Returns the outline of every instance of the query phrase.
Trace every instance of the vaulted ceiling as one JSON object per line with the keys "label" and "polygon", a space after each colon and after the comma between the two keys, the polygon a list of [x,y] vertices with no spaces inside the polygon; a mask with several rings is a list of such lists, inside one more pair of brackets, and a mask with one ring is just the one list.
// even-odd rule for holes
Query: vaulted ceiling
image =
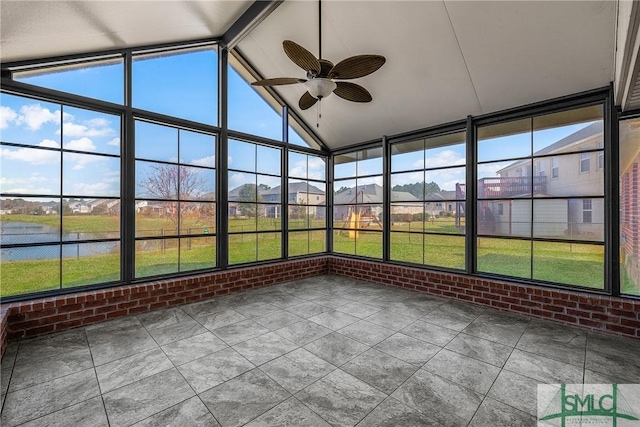
{"label": "vaulted ceiling", "polygon": [[[374,101],[367,104],[350,103],[334,95],[323,100],[320,127],[316,128],[316,107],[300,112],[297,101],[305,90],[303,85],[277,86],[278,93],[313,128],[331,149],[359,142],[461,119],[608,85],[613,80],[616,26],[616,2],[604,1],[325,1],[322,5],[322,55],[335,63],[351,55],[373,53],[384,55],[388,62],[372,75],[352,81],[368,88]],[[251,5],[251,1],[139,1],[119,2],[3,1],[1,5],[1,58],[2,62],[124,47],[222,36]],[[304,72],[289,60],[282,50],[282,40],[290,39],[318,54],[318,5],[316,1],[287,1],[281,4],[240,41],[236,47],[263,77],[305,77]]]}

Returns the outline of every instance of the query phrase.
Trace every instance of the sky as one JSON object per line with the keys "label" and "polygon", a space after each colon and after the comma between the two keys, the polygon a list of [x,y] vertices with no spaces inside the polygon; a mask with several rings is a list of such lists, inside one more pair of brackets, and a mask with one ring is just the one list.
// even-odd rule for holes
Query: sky
{"label": "sky", "polygon": [[[120,120],[118,116],[3,94],[0,98],[0,132],[2,141],[55,149],[47,150],[2,146],[0,162],[0,188],[3,193],[51,195],[73,195],[91,197],[119,197],[120,188]],[[217,52],[211,48],[179,55],[152,57],[135,60],[133,66],[133,107],[217,126]],[[153,170],[151,161],[180,162],[185,165],[211,167],[215,165],[215,136],[142,122],[136,122],[136,171],[138,183]],[[455,190],[456,183],[465,183],[465,146],[462,134],[460,143],[392,156],[392,186],[421,181],[435,182],[444,190]],[[106,65],[25,77],[21,81],[121,104],[123,100],[123,64],[113,62]],[[529,132],[479,141],[478,148],[478,178],[493,176],[512,161],[498,161],[526,156],[545,147],[589,124],[583,123],[543,131]],[[281,117],[230,67],[229,78],[229,128],[281,141]],[[229,189],[246,183],[263,184],[273,187],[280,185],[280,149],[231,140],[229,144]],[[336,165],[335,178],[347,180],[335,183],[337,187],[355,185],[355,176],[375,175],[370,178],[358,180],[358,184],[375,183],[382,185],[382,159],[378,157]],[[323,159],[291,152],[288,169],[292,180],[325,180]],[[215,191],[215,174],[210,170],[193,168],[203,173],[203,193]],[[290,127],[290,142],[307,145]],[[84,154],[55,151],[61,147],[79,151]],[[136,188],[137,197],[148,197],[142,188]],[[425,167],[431,170],[424,172],[414,170]]]}

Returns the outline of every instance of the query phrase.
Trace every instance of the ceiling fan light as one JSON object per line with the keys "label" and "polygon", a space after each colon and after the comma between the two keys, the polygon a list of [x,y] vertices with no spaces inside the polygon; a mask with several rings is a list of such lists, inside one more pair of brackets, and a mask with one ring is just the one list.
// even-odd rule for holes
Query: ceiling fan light
{"label": "ceiling fan light", "polygon": [[315,78],[307,81],[305,85],[310,95],[317,99],[324,98],[329,95],[334,91],[337,86],[336,83],[329,79],[325,78]]}

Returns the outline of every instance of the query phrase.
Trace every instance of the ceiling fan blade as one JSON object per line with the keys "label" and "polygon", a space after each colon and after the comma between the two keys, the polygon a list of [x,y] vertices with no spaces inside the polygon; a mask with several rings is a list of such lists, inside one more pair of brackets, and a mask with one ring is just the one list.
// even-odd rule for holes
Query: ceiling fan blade
{"label": "ceiling fan blade", "polygon": [[310,71],[317,76],[321,69],[320,63],[316,57],[303,47],[294,42],[286,39],[283,43],[283,48],[287,56],[297,65],[306,71]]}
{"label": "ceiling fan blade", "polygon": [[307,81],[305,79],[291,78],[272,78],[270,79],[265,79],[261,80],[251,83],[251,85],[256,86],[266,86],[287,85],[292,84],[303,83]]}
{"label": "ceiling fan blade", "polygon": [[335,65],[329,74],[329,78],[336,79],[352,79],[366,76],[378,70],[386,61],[385,56],[377,55],[365,54],[367,55],[359,55],[347,58]]}
{"label": "ceiling fan blade", "polygon": [[337,86],[334,92],[336,95],[346,100],[356,102],[370,102],[372,98],[371,94],[367,90],[361,86],[353,83],[345,82],[336,82]]}
{"label": "ceiling fan blade", "polygon": [[326,78],[334,66],[334,65],[331,61],[323,59],[320,59],[319,62],[321,66],[321,70],[318,76],[322,78]]}
{"label": "ceiling fan blade", "polygon": [[303,110],[305,110],[313,106],[317,101],[317,99],[310,95],[308,91],[302,95],[302,96],[299,101],[299,107]]}

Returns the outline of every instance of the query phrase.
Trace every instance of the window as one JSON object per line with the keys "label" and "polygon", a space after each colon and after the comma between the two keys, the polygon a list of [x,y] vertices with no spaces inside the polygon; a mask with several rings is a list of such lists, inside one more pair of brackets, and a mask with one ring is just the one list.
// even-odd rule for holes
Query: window
{"label": "window", "polygon": [[143,277],[216,267],[215,147],[216,141],[215,136],[190,130],[138,120],[135,124],[136,159],[135,238],[135,277]]}
{"label": "window", "polygon": [[228,224],[229,242],[228,253],[230,265],[280,258],[282,257],[282,206],[281,149],[270,147],[247,141],[229,140],[228,201]]}
{"label": "window", "polygon": [[466,172],[465,166],[466,159],[465,132],[457,132],[416,140],[393,144],[391,148],[392,155],[391,160],[391,259],[400,261],[454,269],[463,269],[465,265],[465,246],[464,242],[465,224]]}
{"label": "window", "polygon": [[289,170],[288,192],[289,196],[288,217],[288,226],[289,230],[288,241],[289,256],[304,255],[326,251],[326,160],[318,156],[290,151],[288,160]]}
{"label": "window", "polygon": [[[593,149],[585,153],[582,147],[590,147],[603,136],[602,106],[591,106],[582,108],[495,125],[481,126],[478,130],[478,150],[488,160],[477,162],[477,245],[476,264],[479,272],[598,288],[604,288],[604,180],[602,174],[580,175],[589,169]],[[542,166],[548,157],[551,162],[551,180],[544,175]],[[496,141],[511,147],[507,153],[502,153]],[[521,154],[516,158],[508,158],[512,152]],[[563,167],[562,178],[558,172]]]}
{"label": "window", "polygon": [[604,142],[600,141],[597,143],[597,147],[600,151],[597,152],[597,168],[601,170],[605,169],[604,168]]}
{"label": "window", "polygon": [[334,156],[334,191],[333,226],[334,230],[333,243],[334,252],[356,255],[373,258],[382,258],[382,224],[383,204],[382,151],[381,147],[363,150]]}
{"label": "window", "polygon": [[619,199],[620,219],[620,286],[621,292],[627,294],[640,295],[640,235],[638,231],[640,227],[640,118],[636,117],[620,121],[619,128],[620,195]]}
{"label": "window", "polygon": [[121,131],[120,116],[17,96],[1,94],[0,99],[6,126],[2,131],[2,141],[0,145],[0,168],[2,175],[0,182],[0,229],[2,236],[0,251],[1,258],[0,275],[2,297],[117,281],[121,280],[120,265],[120,139]]}

